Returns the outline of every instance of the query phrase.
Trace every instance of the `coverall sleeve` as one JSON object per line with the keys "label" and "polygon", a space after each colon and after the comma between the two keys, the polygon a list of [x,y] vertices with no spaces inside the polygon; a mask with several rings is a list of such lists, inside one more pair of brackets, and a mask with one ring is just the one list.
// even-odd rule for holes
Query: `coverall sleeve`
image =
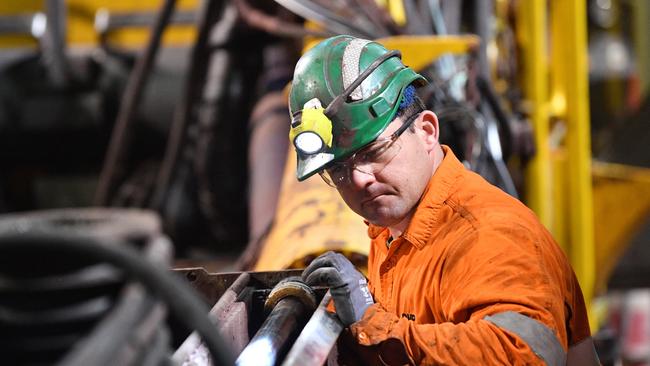
{"label": "coverall sleeve", "polygon": [[[543,365],[548,364],[533,351],[534,342],[527,341],[518,333],[489,321],[489,316],[509,312],[520,314],[546,328],[557,343],[560,353],[566,352],[567,346],[564,313],[564,303],[562,291],[552,283],[557,279],[549,268],[549,259],[543,257],[544,245],[531,239],[531,235],[513,236],[511,231],[505,234],[496,229],[478,234],[452,248],[445,260],[440,293],[421,293],[432,301],[438,301],[444,313],[444,320],[433,324],[418,324],[388,311],[378,304],[372,305],[360,321],[351,326],[350,331],[360,345],[375,347],[382,362],[387,364],[450,365]],[[515,326],[525,327],[527,322]]]}

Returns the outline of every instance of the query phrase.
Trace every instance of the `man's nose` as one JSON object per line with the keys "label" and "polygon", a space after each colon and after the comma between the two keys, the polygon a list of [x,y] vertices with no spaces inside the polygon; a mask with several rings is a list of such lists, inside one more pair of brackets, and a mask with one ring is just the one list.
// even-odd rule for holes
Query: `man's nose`
{"label": "man's nose", "polygon": [[365,187],[375,181],[375,177],[369,170],[367,166],[356,166],[350,170],[350,181],[353,187],[361,189]]}

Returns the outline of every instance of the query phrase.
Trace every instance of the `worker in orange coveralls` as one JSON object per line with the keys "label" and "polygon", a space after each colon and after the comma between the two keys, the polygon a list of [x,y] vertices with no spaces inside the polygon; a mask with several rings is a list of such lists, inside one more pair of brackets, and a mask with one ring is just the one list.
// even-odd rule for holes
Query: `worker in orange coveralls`
{"label": "worker in orange coveralls", "polygon": [[399,52],[388,50],[378,43],[347,36],[338,36],[324,40],[303,55],[296,67],[289,99],[292,120],[290,137],[298,155],[297,178],[303,180],[317,173],[338,191],[348,206],[366,220],[371,243],[368,266],[368,280],[341,254],[329,252],[315,259],[303,272],[303,278],[309,285],[324,285],[330,288],[338,316],[349,329],[355,352],[367,364],[470,365],[598,365],[581,290],[565,255],[531,211],[520,202],[465,168],[448,147],[439,144],[439,123],[435,114],[425,109],[414,88],[427,83],[423,77],[402,64]]}

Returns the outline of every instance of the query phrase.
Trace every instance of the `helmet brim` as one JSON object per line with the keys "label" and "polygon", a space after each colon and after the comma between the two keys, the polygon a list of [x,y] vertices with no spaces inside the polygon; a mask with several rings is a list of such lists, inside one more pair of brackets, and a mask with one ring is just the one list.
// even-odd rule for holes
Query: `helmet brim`
{"label": "helmet brim", "polygon": [[298,157],[297,162],[297,177],[298,181],[303,181],[308,178],[320,171],[326,165],[335,159],[335,155],[330,153],[320,153],[304,157],[305,158]]}

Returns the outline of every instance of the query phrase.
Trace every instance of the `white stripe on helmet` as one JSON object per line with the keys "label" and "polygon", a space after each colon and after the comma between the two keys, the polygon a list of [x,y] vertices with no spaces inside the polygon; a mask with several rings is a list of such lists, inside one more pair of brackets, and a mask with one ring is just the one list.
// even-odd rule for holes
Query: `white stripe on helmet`
{"label": "white stripe on helmet", "polygon": [[[343,54],[342,65],[342,71],[343,87],[345,89],[357,79],[360,73],[360,59],[361,53],[366,44],[370,43],[372,41],[361,39],[353,39],[346,47]],[[353,100],[359,100],[363,99],[363,92],[361,85],[355,89],[349,97]]]}

